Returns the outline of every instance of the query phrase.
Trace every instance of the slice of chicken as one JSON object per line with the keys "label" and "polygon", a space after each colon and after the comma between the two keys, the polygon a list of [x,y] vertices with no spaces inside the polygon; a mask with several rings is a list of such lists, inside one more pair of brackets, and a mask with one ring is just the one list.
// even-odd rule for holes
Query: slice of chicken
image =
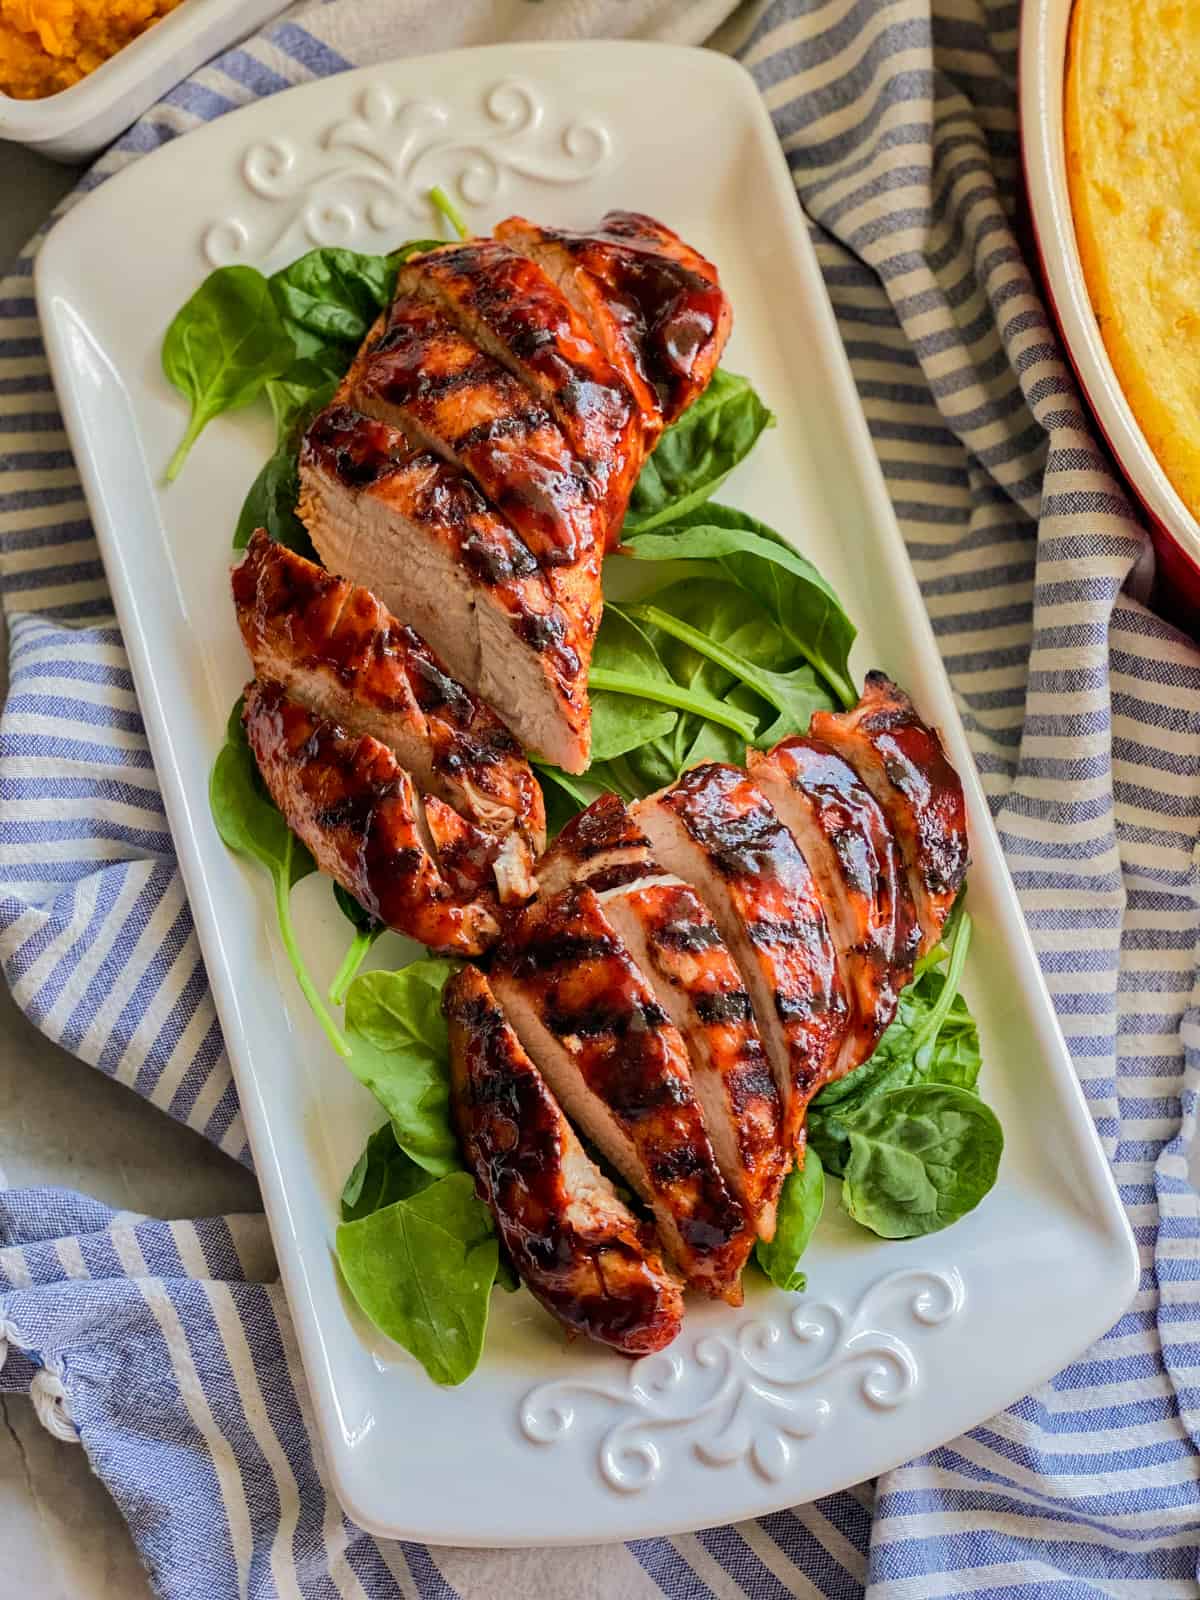
{"label": "slice of chicken", "polygon": [[515,916],[497,950],[491,973],[492,987],[519,1039],[546,1079],[565,1113],[600,1149],[652,1209],[664,1244],[690,1285],[735,1305],[741,1303],[740,1273],[755,1237],[743,1210],[722,1178],[695,1096],[685,1045],[603,912],[594,891],[580,886],[547,901],[538,901]]}
{"label": "slice of chicken", "polygon": [[411,778],[387,747],[370,736],[355,736],[288,697],[281,685],[256,680],[247,687],[243,720],[249,744],[270,795],[291,828],[311,852],[319,868],[340,883],[372,916],[440,953],[460,955],[480,954],[498,934],[494,896],[461,901],[431,856],[420,798]]}
{"label": "slice of chicken", "polygon": [[921,929],[920,955],[936,944],[966,875],[969,859],[965,804],[961,781],[946,757],[938,734],[921,720],[909,697],[882,672],[870,672],[858,705],[846,713],[819,712],[811,719],[810,734],[834,749],[850,764],[882,808],[900,847]]}
{"label": "slice of chicken", "polygon": [[838,754],[815,739],[792,735],[769,752],[749,751],[748,771],[798,843],[814,875],[838,953],[843,984],[851,1005],[852,1019],[832,1075],[839,1078],[867,1060],[894,1015],[900,991],[911,979],[919,931],[908,883],[895,840],[880,807],[850,767]]}
{"label": "slice of chicken", "polygon": [[535,263],[494,240],[479,238],[445,246],[417,257],[399,269],[397,293],[432,303],[467,337],[529,387],[554,417],[580,464],[596,486],[606,514],[610,546],[616,542],[626,506],[644,456],[644,430],[641,414],[626,384],[609,362],[565,297]]}
{"label": "slice of chicken", "polygon": [[[372,593],[335,576],[257,531],[231,578],[240,630],[258,677],[278,682],[291,697],[356,734],[371,734],[387,745],[425,793],[455,808],[476,838],[462,833],[458,855],[463,869],[477,868],[476,889],[493,873],[502,901],[528,899],[533,892],[531,865],[546,843],[542,793],[513,736],[491,710],[451,677],[413,629],[400,625]],[[426,801],[431,830],[442,809]]]}
{"label": "slice of chicken", "polygon": [[646,447],[651,448],[661,428],[675,420],[707,386],[728,338],[733,314],[713,265],[665,225],[639,212],[609,211],[595,230],[550,229],[513,216],[496,227],[495,236],[535,261],[557,285],[580,314],[650,420]]}
{"label": "slice of chicken", "polygon": [[390,612],[424,637],[457,679],[494,707],[526,748],[574,774],[588,765],[590,741],[587,678],[592,633],[556,599],[557,576],[547,578],[513,529],[491,509],[469,478],[431,453],[414,450],[399,431],[337,403],[315,418],[301,449],[299,514],[327,568],[379,595]]}
{"label": "slice of chicken", "polygon": [[661,871],[646,837],[623,802],[612,794],[603,796],[568,823],[538,867],[539,894],[557,893],[572,883],[586,883],[597,892],[604,912],[689,1050],[694,1088],[721,1173],[761,1238],[774,1235],[776,1199],[787,1165],[780,1136],[782,1116],[779,1096],[741,975],[706,908],[690,887]]}
{"label": "slice of chicken", "polygon": [[758,787],[737,767],[713,763],[691,769],[669,788],[632,808],[664,867],[693,885],[709,908],[744,977],[781,1096],[785,1150],[800,1152],[806,1105],[833,1073],[849,1018],[836,955],[814,879],[796,843]]}
{"label": "slice of chicken", "polygon": [[343,396],[361,411],[400,428],[417,448],[429,449],[469,473],[491,504],[511,523],[542,568],[595,568],[607,542],[607,516],[598,491],[545,406],[514,376],[467,338],[430,301],[400,294],[369,335],[346,377]]}
{"label": "slice of chicken", "polygon": [[448,980],[442,1003],[448,1021],[453,1111],[464,1153],[510,1257],[530,1292],[572,1333],[582,1333],[634,1358],[669,1345],[679,1331],[684,1310],[679,1286],[666,1270],[651,1239],[588,1156],[503,1014],[482,972],[469,965]]}
{"label": "slice of chicken", "polygon": [[560,893],[578,882],[585,882],[599,893],[662,871],[656,864],[647,837],[624,802],[617,795],[607,792],[570,820],[536,865],[537,891],[543,899]]}

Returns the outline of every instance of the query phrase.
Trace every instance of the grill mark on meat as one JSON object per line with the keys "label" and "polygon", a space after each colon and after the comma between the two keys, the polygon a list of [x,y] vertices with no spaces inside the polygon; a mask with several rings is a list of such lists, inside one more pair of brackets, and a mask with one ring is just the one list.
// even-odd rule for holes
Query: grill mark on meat
{"label": "grill mark on meat", "polygon": [[834,1074],[841,1077],[868,1059],[895,1013],[900,991],[910,979],[919,936],[914,905],[894,835],[877,801],[852,768],[836,751],[813,737],[789,736],[768,753],[750,752],[750,775],[761,785],[808,860],[824,902],[853,1015]]}
{"label": "grill mark on meat", "polygon": [[[490,586],[508,582],[514,578],[530,578],[540,570],[535,559],[522,545],[500,548],[495,543],[472,532],[468,534],[462,545],[463,556],[472,574]],[[563,630],[559,622],[560,637]]]}
{"label": "grill mark on meat", "polygon": [[609,211],[594,230],[542,228],[515,217],[498,225],[496,235],[539,259],[556,253],[593,280],[592,299],[602,299],[606,320],[602,327],[592,318],[593,329],[618,368],[625,370],[612,347],[613,336],[623,341],[635,379],[632,385],[635,395],[646,385],[657,399],[665,423],[673,421],[707,383],[728,335],[732,314],[711,263],[655,219],[633,212]]}
{"label": "grill mark on meat", "polygon": [[319,867],[337,880],[373,916],[435,950],[463,955],[478,954],[499,932],[491,896],[458,899],[422,844],[420,803],[411,779],[397,764],[390,750],[369,736],[356,737],[290,699],[279,685],[255,681],[247,688],[243,720],[249,743],[267,788],[292,829],[310,849]]}
{"label": "grill mark on meat", "polygon": [[745,1213],[726,1187],[697,1105],[682,1039],[649,988],[628,950],[608,922],[592,888],[580,886],[535,903],[512,920],[493,967],[493,986],[517,1031],[561,1099],[654,1210],[662,1235],[692,1284],[736,1302],[741,1293],[737,1278],[753,1239]]}
{"label": "grill mark on meat", "polygon": [[651,987],[665,1017],[686,1044],[691,1060],[693,1088],[720,1172],[745,1209],[749,1223],[765,1239],[774,1235],[776,1196],[786,1168],[780,1141],[781,1111],[779,1096],[739,972],[698,896],[683,881],[664,874],[643,828],[617,795],[604,795],[568,823],[538,867],[538,893],[543,899],[581,882],[601,895],[603,913]]}
{"label": "grill mark on meat", "polygon": [[[668,1019],[655,1001],[634,999],[615,1009],[603,1000],[584,1009],[554,1008],[548,1013],[553,1019],[554,1031],[584,1037],[599,1038],[607,1035],[624,1040],[635,1050],[643,1035],[663,1025]],[[615,940],[609,954],[616,949]],[[544,973],[548,968],[543,964],[541,969]]]}
{"label": "grill mark on meat", "polygon": [[543,1080],[518,1041],[480,971],[468,966],[449,980],[442,999],[449,1030],[452,1109],[467,1162],[475,1174],[477,1191],[490,1209],[510,1258],[535,1297],[570,1330],[581,1332],[633,1357],[651,1353],[672,1341],[681,1326],[682,1302],[678,1287],[667,1274],[648,1236],[585,1154]]}
{"label": "grill mark on meat", "polygon": [[847,761],[881,807],[900,847],[922,930],[919,952],[923,953],[935,943],[965,877],[969,859],[964,796],[960,779],[945,754],[939,735],[922,721],[909,697],[881,672],[868,672],[859,704],[846,713],[817,712],[812,720],[811,735],[832,747]]}
{"label": "grill mark on meat", "polygon": [[670,925],[660,930],[659,938],[664,945],[677,951],[696,953],[713,947],[721,942],[719,931],[714,924]]}
{"label": "grill mark on meat", "polygon": [[756,1041],[746,1047],[746,1059],[726,1075],[726,1086],[734,1113],[742,1115],[752,1106],[756,1106],[775,1097],[776,1087],[769,1063],[760,1043]]}
{"label": "grill mark on meat", "polygon": [[640,410],[626,383],[604,355],[563,293],[531,259],[492,239],[476,239],[426,252],[399,270],[398,292],[430,302],[461,331],[526,385],[553,414],[604,507],[613,544],[644,453],[644,429]]}
{"label": "grill mark on meat", "polygon": [[564,668],[572,677],[582,670],[580,655],[565,642],[566,627],[561,616],[553,613],[530,613],[522,621],[521,636],[536,652],[555,655],[562,663]]}
{"label": "grill mark on meat", "polygon": [[793,946],[817,956],[824,953],[827,934],[824,922],[809,919],[789,921],[767,918],[757,918],[746,922],[747,932],[752,942],[760,947],[783,946]]}
{"label": "grill mark on meat", "polygon": [[616,948],[616,942],[611,934],[570,934],[550,932],[547,938],[529,937],[510,954],[510,962],[514,975],[522,978],[552,972],[559,964],[585,962],[611,956]]}
{"label": "grill mark on meat", "polygon": [[397,462],[392,450],[391,430],[383,424],[362,416],[346,406],[333,405],[316,415],[305,438],[308,448],[320,454],[340,481],[349,488],[362,490],[396,469]]}
{"label": "grill mark on meat", "polygon": [[608,518],[599,504],[595,485],[584,475],[553,418],[510,373],[464,338],[434,305],[402,294],[392,304],[381,333],[369,339],[348,374],[346,389],[361,409],[395,422],[420,445],[447,455],[470,473],[489,500],[512,520],[544,569],[571,566],[606,546]]}
{"label": "grill mark on meat", "polygon": [[515,740],[497,717],[451,677],[417,634],[393,618],[371,593],[335,576],[257,531],[230,577],[239,625],[257,676],[278,681],[292,698],[357,735],[373,734],[392,749],[429,799],[426,811],[433,831],[425,839],[458,889],[474,875],[476,892],[492,883],[492,866],[504,847],[505,897],[529,888],[529,867],[544,843],[544,812],[540,790]]}
{"label": "grill mark on meat", "polygon": [[740,1022],[751,1021],[753,1016],[749,995],[743,990],[697,996],[694,1003],[696,1012],[701,1021],[707,1024],[735,1021]]}
{"label": "grill mark on meat", "polygon": [[644,867],[635,862],[615,862],[588,874],[587,881],[596,892],[602,895],[607,892],[637,882],[644,874]]}

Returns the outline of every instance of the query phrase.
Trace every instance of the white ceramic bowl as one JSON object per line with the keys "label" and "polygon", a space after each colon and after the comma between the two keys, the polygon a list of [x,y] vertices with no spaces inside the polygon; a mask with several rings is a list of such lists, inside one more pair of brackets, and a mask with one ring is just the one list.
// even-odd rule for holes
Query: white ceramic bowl
{"label": "white ceramic bowl", "polygon": [[246,36],[282,9],[286,0],[184,0],[178,8],[75,85],[42,100],[24,101],[0,94],[0,139],[22,143],[63,163],[81,161],[97,154],[154,102],[206,60]]}
{"label": "white ceramic bowl", "polygon": [[1165,603],[1183,621],[1194,627],[1200,622],[1200,526],[1172,485],[1145,438],[1113,370],[1086,289],[1071,210],[1064,139],[1064,92],[1068,30],[1073,0],[1024,0],[1021,16],[1020,63],[1020,116],[1022,148],[1032,221],[1050,305],[1085,396],[1121,470],[1146,513],[1158,556],[1160,585]]}

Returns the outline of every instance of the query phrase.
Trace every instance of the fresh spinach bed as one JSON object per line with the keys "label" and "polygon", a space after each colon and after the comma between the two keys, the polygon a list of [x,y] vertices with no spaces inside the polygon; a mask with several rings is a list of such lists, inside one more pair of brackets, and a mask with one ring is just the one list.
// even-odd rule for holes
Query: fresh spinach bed
{"label": "fresh spinach bed", "polygon": [[[636,600],[608,599],[592,663],[593,761],[581,778],[539,765],[551,832],[606,789],[632,800],[665,785],[702,759],[742,763],[747,744],[765,749],[790,732],[804,732],[814,710],[854,705],[858,695],[848,667],[855,626],[818,570],[768,526],[711,498],[773,420],[747,379],[720,370],[703,396],[664,435],[636,484],[623,531],[622,556],[609,559],[606,574],[634,575]],[[355,976],[383,928],[338,886],[334,898],[353,930],[345,958],[323,999],[304,961],[289,912],[290,887],[316,868],[264,789],[242,729],[238,702],[213,771],[210,794],[214,819],[227,846],[258,861],[272,876],[281,938],[302,991],[329,1039],[386,1114],[345,1181],[336,1245],[341,1272],[363,1311],[443,1384],[458,1384],[474,1370],[482,1352],[492,1289],[518,1286],[462,1162],[450,1117],[447,1036],[440,995],[454,964],[437,958]],[[972,927],[960,899],[939,946],[922,960],[871,1060],[817,1096],[809,1111],[806,1163],[783,1186],[775,1238],[755,1250],[758,1267],[780,1289],[804,1289],[801,1260],[822,1214],[830,1179],[841,1179],[841,1204],[856,1222],[885,1238],[913,1237],[945,1227],[975,1207],[995,1182],[1003,1141],[998,1121],[976,1092],[981,1059],[977,1029],[959,987]],[[244,266],[214,272],[174,319],[162,347],[165,373],[191,403],[191,420],[167,472],[172,479],[209,420],[266,396],[276,418],[277,446],[249,489],[232,541],[240,549],[257,526],[306,556],[314,553],[295,513],[299,436],[332,394],[377,315],[389,303],[398,264],[433,241],[416,241],[384,257],[331,248],[313,251],[268,279]]]}

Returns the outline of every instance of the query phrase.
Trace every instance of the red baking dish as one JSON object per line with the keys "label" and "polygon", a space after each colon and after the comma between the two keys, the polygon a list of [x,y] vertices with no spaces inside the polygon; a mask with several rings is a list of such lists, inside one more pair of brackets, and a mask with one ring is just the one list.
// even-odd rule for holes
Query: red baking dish
{"label": "red baking dish", "polygon": [[1032,226],[1050,308],[1087,403],[1127,483],[1144,510],[1158,559],[1158,602],[1193,633],[1200,632],[1200,525],[1176,492],[1145,439],[1115,375],[1090,304],[1077,247],[1068,188],[1063,111],[1068,29],[1073,0],[1022,0],[1019,77],[1021,142]]}

